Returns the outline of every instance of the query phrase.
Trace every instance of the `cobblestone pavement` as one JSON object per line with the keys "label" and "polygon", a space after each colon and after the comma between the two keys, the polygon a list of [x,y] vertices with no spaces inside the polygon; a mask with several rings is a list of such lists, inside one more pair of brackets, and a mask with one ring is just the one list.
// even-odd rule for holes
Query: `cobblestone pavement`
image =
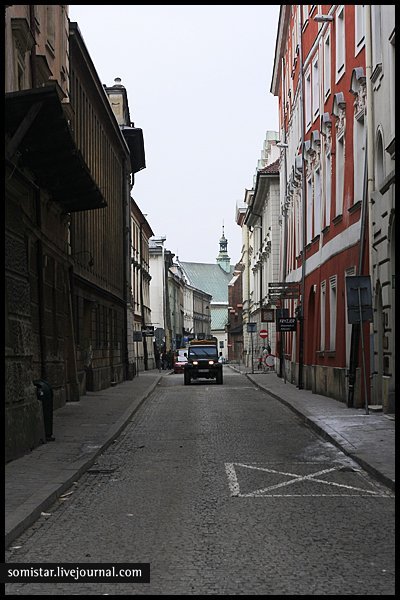
{"label": "cobblestone pavement", "polygon": [[164,376],[155,390],[132,416],[124,429],[70,489],[71,493],[57,499],[39,519],[12,543],[6,553],[6,563],[151,563],[151,584],[103,583],[50,583],[6,584],[7,595],[298,595],[394,595],[394,494],[335,445],[305,425],[304,420],[277,399],[261,391],[260,386],[232,370],[226,370],[224,386],[205,382],[184,387],[182,375]]}

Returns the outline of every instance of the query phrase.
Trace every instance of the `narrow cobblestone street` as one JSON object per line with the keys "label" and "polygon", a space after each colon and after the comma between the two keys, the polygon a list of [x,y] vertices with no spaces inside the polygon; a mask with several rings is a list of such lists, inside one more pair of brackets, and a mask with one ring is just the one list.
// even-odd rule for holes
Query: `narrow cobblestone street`
{"label": "narrow cobblestone street", "polygon": [[243,375],[226,369],[224,387],[202,381],[185,388],[181,375],[165,376],[155,392],[143,404],[124,431],[71,490],[72,494],[59,501],[12,545],[7,554],[7,563],[33,562],[38,563],[150,563],[151,584],[60,583],[8,584],[5,592],[10,595],[165,595],[169,594],[330,595],[385,595],[394,593],[394,496],[333,445],[317,436],[283,405],[262,392]]}

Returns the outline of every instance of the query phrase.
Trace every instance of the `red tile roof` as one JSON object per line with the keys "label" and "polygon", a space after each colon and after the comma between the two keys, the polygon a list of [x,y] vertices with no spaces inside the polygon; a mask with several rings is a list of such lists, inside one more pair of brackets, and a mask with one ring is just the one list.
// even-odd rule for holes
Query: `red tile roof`
{"label": "red tile roof", "polygon": [[274,174],[279,174],[279,160],[281,159],[277,159],[277,160],[263,168],[258,171],[259,173]]}

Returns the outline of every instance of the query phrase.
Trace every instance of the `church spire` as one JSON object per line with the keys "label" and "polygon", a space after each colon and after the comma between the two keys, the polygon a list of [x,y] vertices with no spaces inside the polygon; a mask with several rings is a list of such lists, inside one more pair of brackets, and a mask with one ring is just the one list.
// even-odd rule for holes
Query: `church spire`
{"label": "church spire", "polygon": [[230,258],[227,251],[227,246],[228,242],[224,234],[224,225],[222,225],[222,236],[220,239],[219,244],[220,248],[218,257],[216,258],[217,262],[226,272],[230,273]]}

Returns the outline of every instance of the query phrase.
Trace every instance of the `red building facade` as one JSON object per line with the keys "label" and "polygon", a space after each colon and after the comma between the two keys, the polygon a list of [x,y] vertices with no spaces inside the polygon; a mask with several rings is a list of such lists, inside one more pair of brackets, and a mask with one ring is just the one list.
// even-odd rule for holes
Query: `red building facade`
{"label": "red building facade", "polygon": [[282,307],[289,308],[289,315],[298,317],[297,332],[285,334],[285,367],[290,379],[301,387],[362,407],[369,392],[369,326],[366,322],[363,327],[364,354],[361,354],[361,328],[348,323],[347,309],[346,276],[368,275],[368,235],[366,203],[364,199],[365,157],[366,153],[365,80],[365,19],[363,5],[283,5],[281,9],[271,92],[278,97],[281,144],[281,212],[286,224],[281,242],[281,281],[300,283],[300,300],[282,300]]}

